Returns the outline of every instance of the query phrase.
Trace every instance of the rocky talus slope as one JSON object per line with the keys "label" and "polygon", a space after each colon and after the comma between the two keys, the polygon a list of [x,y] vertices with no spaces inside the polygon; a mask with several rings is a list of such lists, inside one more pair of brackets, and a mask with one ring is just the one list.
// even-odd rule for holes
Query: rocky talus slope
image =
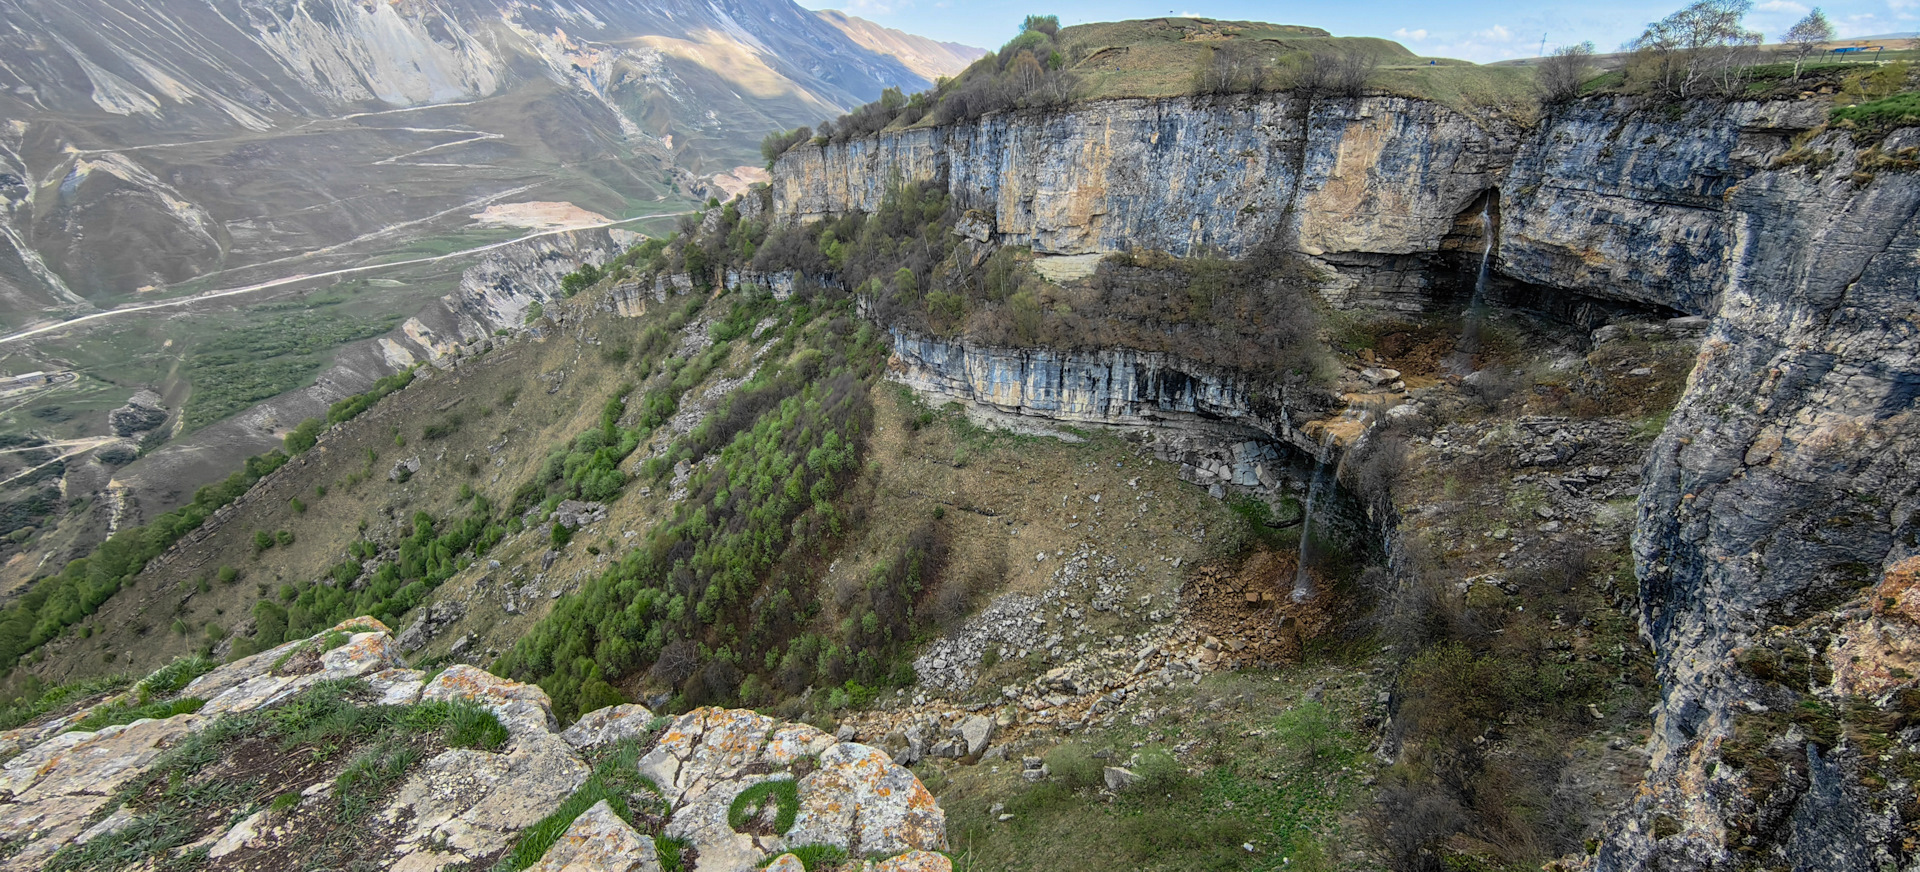
{"label": "rocky talus slope", "polygon": [[[796,219],[877,207],[891,178],[942,185],[998,243],[1031,245],[1037,255],[1097,255],[1137,247],[1236,254],[1277,239],[1326,269],[1321,292],[1332,304],[1365,312],[1426,309],[1464,296],[1457,265],[1490,257],[1488,296],[1592,323],[1623,307],[1712,320],[1687,390],[1645,462],[1634,537],[1643,631],[1655,647],[1662,687],[1644,789],[1584,864],[1597,869],[1782,867],[1863,870],[1899,862],[1919,814],[1915,621],[1906,601],[1915,573],[1913,406],[1920,393],[1913,331],[1920,185],[1909,159],[1920,139],[1911,129],[1870,144],[1824,129],[1826,105],[1811,101],[1689,106],[1668,114],[1598,99],[1555,110],[1530,129],[1465,116],[1430,103],[1379,97],[1330,101],[1268,96],[1113,101],[1046,112],[1000,114],[953,127],[886,132],[870,140],[790,150],[774,168],[775,212]],[[1111,402],[1078,403],[1071,393],[1016,396],[1027,379],[994,348],[938,348],[910,335],[896,342],[906,379],[1010,412],[1071,420],[1101,417]],[[1118,414],[1134,414],[1126,390],[1114,390]],[[1053,379],[1094,390],[1098,379]]]}
{"label": "rocky talus slope", "polygon": [[[745,710],[698,708],[676,718],[657,717],[640,705],[621,705],[590,713],[560,732],[543,691],[460,664],[432,674],[407,668],[388,629],[364,617],[209,671],[166,698],[190,712],[96,728],[87,719],[126,705],[127,697],[107,698],[0,736],[0,835],[11,847],[0,870],[136,867],[157,839],[178,862],[205,869],[284,869],[289,857],[344,850],[370,869],[425,870],[448,867],[604,870],[749,870],[772,860],[775,868],[795,868],[788,848],[828,846],[886,872],[948,871],[944,814],[916,777],[876,749]],[[209,748],[199,734],[228,737],[237,718],[260,733],[303,721],[327,693],[403,724],[436,706],[467,704],[498,724],[492,747],[455,747],[384,758],[384,788],[366,792],[365,756],[352,746],[286,739],[271,752],[247,735],[234,735]],[[187,822],[170,818],[180,805],[171,786],[184,783],[218,797]],[[735,808],[741,793],[766,782],[785,784],[764,807]],[[546,839],[529,854],[529,832],[543,828]],[[113,846],[137,841],[141,846],[121,856]],[[603,786],[615,782],[635,789],[625,794]]]}

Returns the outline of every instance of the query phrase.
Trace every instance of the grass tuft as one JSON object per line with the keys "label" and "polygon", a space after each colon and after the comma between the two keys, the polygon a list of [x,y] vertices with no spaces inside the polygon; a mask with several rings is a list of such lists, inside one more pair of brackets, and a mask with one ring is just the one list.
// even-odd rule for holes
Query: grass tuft
{"label": "grass tuft", "polygon": [[492,712],[483,706],[467,701],[431,701],[408,708],[400,720],[403,727],[419,731],[438,729],[449,747],[496,751],[508,741],[510,733]]}
{"label": "grass tuft", "polygon": [[23,725],[67,703],[97,695],[115,692],[133,683],[129,676],[109,676],[81,680],[51,687],[16,698],[0,709],[0,729],[12,729]]}
{"label": "grass tuft", "polygon": [[[781,853],[794,855],[808,872],[827,872],[841,867],[851,856],[843,849],[833,845],[817,844],[808,844],[789,848]],[[775,854],[765,859],[759,864],[759,868],[765,868],[782,855]]]}
{"label": "grass tuft", "polygon": [[728,813],[729,824],[735,831],[739,831],[762,812],[766,800],[773,799],[777,805],[773,829],[778,834],[786,834],[794,824],[798,811],[797,783],[790,779],[776,779],[756,784],[741,792],[730,805]]}
{"label": "grass tuft", "polygon": [[110,726],[127,724],[144,719],[165,719],[176,715],[196,712],[205,704],[205,700],[197,698],[187,698],[178,700],[140,704],[124,703],[113,703],[102,707],[87,717],[73,724],[62,732],[94,732]]}
{"label": "grass tuft", "polygon": [[178,659],[156,671],[139,683],[138,688],[142,693],[157,696],[166,696],[176,693],[200,676],[210,671],[218,664],[210,658],[196,655]]}

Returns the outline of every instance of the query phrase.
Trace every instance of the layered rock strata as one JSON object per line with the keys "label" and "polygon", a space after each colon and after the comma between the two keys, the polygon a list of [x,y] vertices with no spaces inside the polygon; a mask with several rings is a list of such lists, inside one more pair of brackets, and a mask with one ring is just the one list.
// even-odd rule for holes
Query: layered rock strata
{"label": "layered rock strata", "polygon": [[1047,254],[1074,255],[1153,247],[1184,256],[1216,251],[1234,256],[1271,239],[1281,241],[1326,268],[1324,292],[1336,305],[1416,310],[1473,289],[1450,276],[1491,251],[1496,275],[1521,297],[1544,292],[1571,293],[1709,315],[1724,271],[1731,217],[1720,195],[1787,149],[1791,137],[1824,121],[1823,106],[1786,102],[1699,106],[1677,117],[1638,110],[1630,104],[1594,101],[1557,111],[1530,130],[1496,119],[1472,118],[1435,103],[1396,97],[1327,100],[1267,94],[1241,97],[1103,101],[1050,111],[996,114],[971,123],[888,132],[870,139],[795,148],[777,160],[772,183],[775,218],[801,221],[839,212],[876,210],[895,180],[941,185],[961,207],[986,215],[996,239]]}
{"label": "layered rock strata", "polygon": [[[1716,868],[1752,861],[1790,863],[1795,869],[1866,870],[1911,862],[1901,843],[1916,785],[1898,773],[1898,760],[1915,752],[1913,730],[1903,728],[1920,625],[1903,605],[1920,548],[1919,482],[1920,316],[1920,179],[1909,173],[1861,177],[1864,156],[1842,135],[1826,135],[1808,146],[1833,162],[1822,171],[1801,165],[1759,175],[1728,191],[1730,259],[1722,299],[1687,392],[1647,458],[1635,545],[1646,631],[1654,642],[1665,695],[1656,716],[1648,789],[1598,856],[1597,869]],[[1766,667],[1769,648],[1810,662],[1803,674]],[[1841,728],[1837,734],[1797,713],[1825,710]],[[1760,758],[1732,752],[1757,742],[1766,750]]]}
{"label": "layered rock strata", "polygon": [[1283,443],[1316,458],[1324,449],[1300,430],[1291,416],[1310,419],[1331,409],[1331,399],[1320,392],[1267,387],[1242,374],[1160,353],[1115,349],[1085,352],[1005,347],[942,339],[895,329],[889,376],[931,397],[956,401],[1003,415],[1124,428],[1151,438],[1153,449],[1165,459],[1181,463],[1191,481],[1273,489],[1285,479],[1288,453],[1275,444]]}

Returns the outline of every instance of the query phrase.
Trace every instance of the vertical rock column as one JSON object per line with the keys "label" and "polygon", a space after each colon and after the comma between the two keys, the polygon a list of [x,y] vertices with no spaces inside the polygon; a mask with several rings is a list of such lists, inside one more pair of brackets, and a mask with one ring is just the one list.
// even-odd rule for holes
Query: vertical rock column
{"label": "vertical rock column", "polygon": [[[1634,546],[1643,599],[1643,627],[1654,643],[1664,696],[1656,712],[1648,785],[1598,854],[1599,869],[1716,868],[1740,857],[1790,859],[1794,869],[1879,869],[1873,855],[1892,840],[1897,817],[1860,786],[1859,754],[1844,740],[1826,745],[1785,728],[1775,741],[1797,744],[1793,753],[1771,755],[1787,773],[1777,786],[1755,791],[1753,773],[1722,758],[1740,717],[1763,717],[1789,690],[1771,687],[1735,661],[1738,651],[1764,633],[1803,631],[1812,639],[1844,638],[1848,616],[1878,607],[1862,601],[1890,567],[1920,551],[1913,518],[1920,478],[1920,241],[1920,177],[1886,174],[1862,186],[1853,177],[1857,155],[1844,139],[1819,141],[1838,161],[1819,174],[1800,168],[1757,174],[1728,193],[1732,222],[1727,282],[1715,326],[1703,345],[1690,386],[1648,457]],[[1840,703],[1847,672],[1872,665],[1836,655],[1838,643],[1824,656],[1840,676],[1789,689],[1829,705]]]}

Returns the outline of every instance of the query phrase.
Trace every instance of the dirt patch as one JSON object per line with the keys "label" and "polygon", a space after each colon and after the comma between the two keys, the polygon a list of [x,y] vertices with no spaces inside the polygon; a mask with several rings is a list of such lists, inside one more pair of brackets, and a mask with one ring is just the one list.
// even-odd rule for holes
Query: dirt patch
{"label": "dirt patch", "polygon": [[572,229],[607,224],[610,218],[581,208],[571,203],[535,201],[519,203],[490,205],[485,211],[471,215],[478,225],[486,227],[513,227],[540,230]]}
{"label": "dirt patch", "polygon": [[716,188],[724,194],[723,199],[729,200],[746,192],[755,184],[770,181],[770,175],[764,168],[755,166],[738,166],[729,171],[718,173],[710,177],[708,181],[711,187]]}
{"label": "dirt patch", "polygon": [[1410,387],[1426,386],[1446,375],[1445,361],[1457,351],[1460,337],[1457,330],[1442,329],[1440,325],[1429,323],[1383,333],[1378,336],[1372,352],[1378,364],[1399,370]]}
{"label": "dirt patch", "polygon": [[314,645],[308,644],[289,654],[283,662],[276,664],[272,670],[274,674],[284,676],[306,674],[318,671],[321,665],[321,654]]}
{"label": "dirt patch", "polygon": [[[258,828],[263,844],[259,847],[244,847],[211,863],[208,869],[272,872],[287,868],[288,856],[304,856],[321,865],[336,868],[385,865],[394,851],[400,826],[381,826],[372,820],[343,821],[335,780],[363,746],[301,746],[285,751],[269,740],[246,740],[236,747],[210,777],[256,785],[251,801],[265,806],[284,794],[299,793],[325,782],[331,788],[303,798],[290,808],[270,812]],[[406,741],[419,760],[429,759],[445,748],[437,733],[422,733]],[[396,779],[368,799],[368,808],[380,808],[405,780]],[[208,830],[208,836],[220,832],[219,826]]]}
{"label": "dirt patch", "polygon": [[[1333,624],[1332,594],[1324,593],[1297,604],[1291,597],[1297,574],[1297,555],[1291,551],[1256,551],[1237,565],[1227,562],[1197,568],[1180,593],[1191,627],[1218,641],[1218,649],[1206,648],[1223,665],[1238,667],[1299,662],[1306,641],[1323,632]],[[1315,590],[1327,591],[1328,584],[1309,570]]]}

